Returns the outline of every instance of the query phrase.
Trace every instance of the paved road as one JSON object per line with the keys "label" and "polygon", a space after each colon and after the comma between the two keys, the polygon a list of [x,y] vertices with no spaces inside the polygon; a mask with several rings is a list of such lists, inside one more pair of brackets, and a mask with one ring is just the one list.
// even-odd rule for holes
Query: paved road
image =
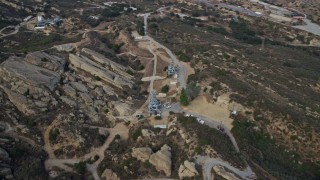
{"label": "paved road", "polygon": [[172,107],[168,109],[164,108],[163,107],[162,113],[165,113],[171,111],[177,113],[183,113],[192,115],[193,117],[197,117],[203,120],[204,120],[205,124],[212,128],[218,129],[219,131],[218,126],[222,126],[224,128],[224,132],[227,134],[231,141],[234,147],[237,152],[240,152],[238,145],[234,137],[228,128],[223,124],[221,124],[221,121],[210,118],[212,117],[207,117],[200,114],[199,114],[189,111],[184,110],[180,105],[180,103],[175,103],[170,106]]}
{"label": "paved road", "polygon": [[[181,87],[185,89],[186,87],[187,72],[186,71],[184,66],[178,59],[171,50],[166,47],[155,40],[152,37],[148,36],[147,29],[147,25],[148,21],[147,20],[150,13],[147,13],[143,15],[144,17],[144,21],[145,35],[144,39],[148,40],[153,43],[157,46],[163,49],[164,49],[171,59],[175,65],[179,67],[178,74],[178,82],[179,82]],[[166,8],[163,7],[159,9],[156,11],[161,11]]]}
{"label": "paved road", "polygon": [[211,158],[206,156],[202,156],[196,155],[195,158],[197,163],[203,166],[203,174],[204,180],[209,180],[213,179],[211,177],[212,168],[215,166],[222,166],[237,175],[244,179],[256,179],[256,175],[255,174],[249,166],[247,166],[247,168],[243,170],[239,170],[239,169],[232,166],[227,162],[222,161],[222,160]]}

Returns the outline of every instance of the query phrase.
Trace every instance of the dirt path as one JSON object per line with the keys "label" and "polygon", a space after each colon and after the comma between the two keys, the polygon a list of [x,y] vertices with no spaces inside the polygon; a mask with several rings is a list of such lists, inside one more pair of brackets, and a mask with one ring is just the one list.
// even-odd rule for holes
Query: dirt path
{"label": "dirt path", "polygon": [[44,146],[44,150],[48,153],[49,157],[49,159],[55,159],[56,157],[54,153],[54,151],[50,143],[49,135],[51,130],[53,130],[51,129],[59,124],[59,118],[57,117],[46,129],[44,133],[44,141],[45,145]]}
{"label": "dirt path", "polygon": [[[92,173],[93,176],[95,180],[100,180],[100,176],[99,178],[97,171],[97,168],[102,161],[105,157],[104,153],[117,134],[119,134],[122,139],[127,139],[128,137],[129,132],[128,128],[123,124],[125,123],[120,123],[115,126],[116,127],[110,128],[108,128],[109,133],[110,133],[107,139],[103,145],[98,148],[94,148],[91,152],[79,158],[65,159],[56,159],[52,151],[53,151],[49,141],[49,138],[46,138],[46,150],[49,155],[50,152],[49,159],[45,162],[45,166],[48,171],[50,171],[53,167],[57,167],[63,169],[67,171],[73,171],[73,169],[65,164],[68,164],[73,165],[73,164],[90,159],[96,156],[96,155],[100,156],[98,160],[92,164],[87,164],[87,170]],[[45,133],[46,135],[58,122],[55,120],[47,129]]]}

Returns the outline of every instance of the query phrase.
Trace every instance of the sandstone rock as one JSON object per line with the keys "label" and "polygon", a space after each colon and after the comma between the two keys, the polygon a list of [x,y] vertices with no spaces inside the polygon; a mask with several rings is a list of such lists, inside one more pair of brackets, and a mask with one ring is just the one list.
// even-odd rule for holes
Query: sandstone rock
{"label": "sandstone rock", "polygon": [[61,96],[60,98],[62,101],[63,102],[67,104],[72,107],[75,107],[77,104],[75,101],[71,100],[65,96]]}
{"label": "sandstone rock", "polygon": [[102,128],[99,128],[99,131],[98,131],[100,135],[105,135],[105,136],[109,134],[110,133],[106,130]]}
{"label": "sandstone rock", "polygon": [[50,99],[49,97],[42,97],[41,100],[42,101],[46,103],[47,103],[51,100]]}
{"label": "sandstone rock", "polygon": [[88,90],[86,86],[80,82],[72,82],[71,85],[73,88],[81,92],[88,93]]}
{"label": "sandstone rock", "polygon": [[9,159],[9,153],[8,155],[7,151],[0,147],[0,160],[4,160]]}
{"label": "sandstone rock", "polygon": [[66,64],[66,60],[62,58],[52,55],[46,54],[48,53],[37,51],[39,52],[34,52],[27,54],[25,60],[31,64],[48,69],[48,70],[57,71],[61,73],[64,71],[64,68]]}
{"label": "sandstone rock", "polygon": [[35,101],[35,105],[38,107],[42,108],[47,107],[47,103],[40,101]]}
{"label": "sandstone rock", "polygon": [[178,172],[180,179],[182,179],[186,177],[189,178],[193,177],[197,175],[198,175],[198,171],[196,170],[195,165],[193,162],[185,161],[184,160],[184,164],[181,164],[179,168],[179,172]]}
{"label": "sandstone rock", "polygon": [[24,86],[19,86],[15,88],[17,89],[14,89],[14,86],[10,89],[13,90],[23,95],[28,93],[29,90],[28,87]]}
{"label": "sandstone rock", "polygon": [[146,148],[133,148],[132,151],[131,155],[139,160],[143,161],[144,163],[147,160],[149,160],[150,156],[153,152],[152,151],[149,147],[144,147]]}
{"label": "sandstone rock", "polygon": [[143,137],[154,137],[155,135],[153,131],[146,129],[142,129],[141,132]]}
{"label": "sandstone rock", "polygon": [[44,86],[48,87],[51,91],[56,87],[56,84],[60,82],[60,75],[57,73],[44,68],[33,65],[25,61],[21,58],[20,57],[12,56],[7,60],[0,65],[0,75],[3,77],[7,77],[19,79],[25,83],[34,86],[39,87]]}
{"label": "sandstone rock", "polygon": [[94,88],[96,89],[94,90],[97,95],[101,97],[104,96],[105,92],[104,94],[104,91],[102,87],[96,87],[98,88]]}
{"label": "sandstone rock", "polygon": [[76,97],[76,93],[75,89],[70,86],[71,85],[65,84],[62,88],[66,95],[73,97]]}
{"label": "sandstone rock", "polygon": [[115,102],[114,105],[115,110],[119,113],[119,116],[128,116],[133,114],[133,110],[132,109],[128,104],[119,102]]}
{"label": "sandstone rock", "polygon": [[115,174],[112,170],[108,169],[105,169],[105,170],[102,175],[102,179],[103,178],[106,180],[120,180],[120,178],[116,175],[118,174]]}
{"label": "sandstone rock", "polygon": [[[78,56],[77,56],[73,54],[69,54],[69,58],[71,65],[72,65],[76,68],[81,69],[87,72],[96,77],[98,77],[104,81],[109,83],[117,87],[122,89],[123,88],[121,87],[126,85],[132,88],[133,84],[133,81],[128,78],[115,73],[106,69],[106,68],[99,64],[82,55]],[[115,81],[116,78],[116,83]]]}
{"label": "sandstone rock", "polygon": [[161,171],[165,171],[163,172],[167,175],[165,176],[170,176],[171,174],[171,167],[172,163],[171,158],[171,149],[168,145],[164,145],[159,151],[151,155],[149,161],[151,164],[155,166],[156,170],[160,172]]}
{"label": "sandstone rock", "polygon": [[61,45],[57,45],[53,47],[56,48],[58,51],[71,52],[75,49],[75,46],[72,44],[65,44]]}
{"label": "sandstone rock", "polygon": [[90,105],[94,102],[93,101],[92,99],[88,94],[84,93],[80,93],[80,97],[82,98],[85,103],[85,104]]}
{"label": "sandstone rock", "polygon": [[114,88],[112,88],[109,86],[103,85],[102,87],[104,91],[105,92],[109,95],[114,96],[112,95],[116,95],[116,94],[113,89]]}
{"label": "sandstone rock", "polygon": [[10,175],[6,175],[5,178],[5,179],[10,180],[10,179],[14,179],[14,177],[11,173]]}
{"label": "sandstone rock", "polygon": [[26,97],[20,94],[14,92],[4,87],[2,87],[4,91],[7,95],[10,101],[11,102],[16,106],[18,110],[27,115],[34,115],[35,113],[36,112],[32,109],[33,105],[28,102]]}
{"label": "sandstone rock", "polygon": [[93,102],[93,103],[94,108],[100,109],[102,107],[106,105],[104,101],[102,100],[97,100]]}
{"label": "sandstone rock", "polygon": [[11,175],[12,173],[10,168],[0,168],[0,176],[2,176]]}

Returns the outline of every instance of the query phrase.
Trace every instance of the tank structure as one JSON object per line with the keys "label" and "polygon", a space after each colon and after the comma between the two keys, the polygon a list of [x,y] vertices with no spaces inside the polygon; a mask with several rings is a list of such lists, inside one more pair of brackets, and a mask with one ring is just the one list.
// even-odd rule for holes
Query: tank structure
{"label": "tank structure", "polygon": [[160,114],[161,112],[161,103],[156,97],[156,91],[152,91],[150,94],[150,100],[148,106],[148,113],[151,114]]}

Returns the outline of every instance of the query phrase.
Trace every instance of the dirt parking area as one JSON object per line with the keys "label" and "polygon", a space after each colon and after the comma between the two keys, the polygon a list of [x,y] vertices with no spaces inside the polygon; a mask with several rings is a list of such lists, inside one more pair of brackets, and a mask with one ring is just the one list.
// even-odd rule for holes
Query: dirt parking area
{"label": "dirt parking area", "polygon": [[205,96],[199,96],[190,103],[190,105],[185,108],[187,111],[194,112],[198,114],[200,114],[216,121],[222,121],[223,124],[230,130],[231,130],[233,126],[232,125],[233,119],[229,118],[230,113],[229,108],[229,96],[225,95],[226,96],[221,96],[219,97],[217,102],[213,104],[213,103],[208,102]]}

